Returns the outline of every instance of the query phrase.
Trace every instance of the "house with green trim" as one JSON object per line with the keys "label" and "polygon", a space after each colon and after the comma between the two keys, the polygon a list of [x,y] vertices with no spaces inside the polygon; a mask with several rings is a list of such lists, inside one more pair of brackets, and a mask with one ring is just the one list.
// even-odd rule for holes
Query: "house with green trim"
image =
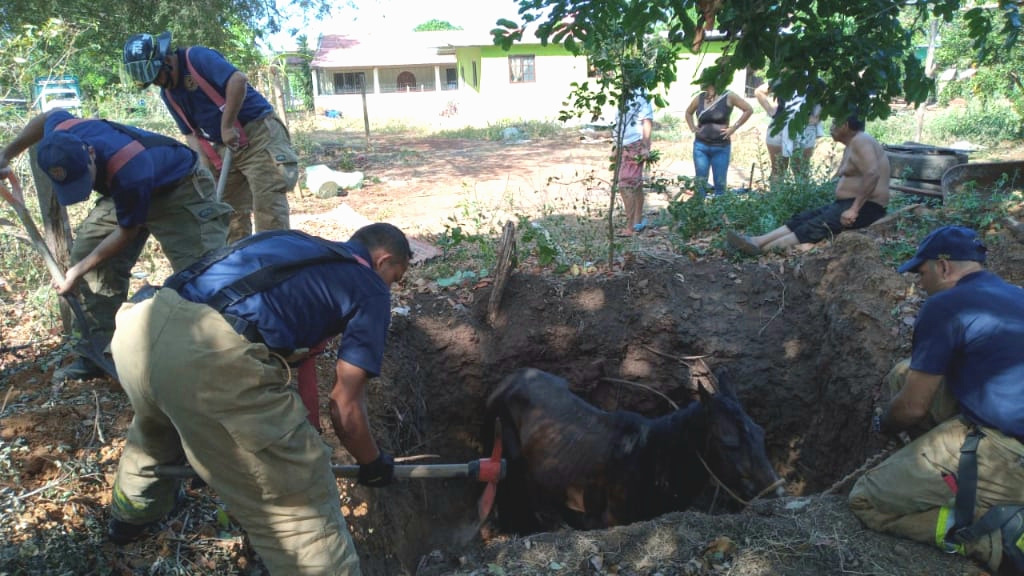
{"label": "house with green trim", "polygon": [[[318,114],[362,118],[364,90],[367,112],[371,119],[406,119],[417,122],[461,125],[484,125],[504,119],[547,120],[557,119],[571,90],[571,84],[587,81],[589,67],[585,57],[575,56],[558,44],[542,45],[538,39],[526,37],[507,51],[494,45],[490,34],[462,31],[409,32],[400,38],[389,35],[359,36],[323,35],[311,64],[314,89],[314,107]],[[678,80],[665,95],[670,104],[666,112],[681,116],[690,100],[700,89],[690,83],[723,52],[725,42],[710,36],[701,54],[684,54],[679,61]],[[734,78],[730,88],[741,94],[751,95],[753,76]]]}

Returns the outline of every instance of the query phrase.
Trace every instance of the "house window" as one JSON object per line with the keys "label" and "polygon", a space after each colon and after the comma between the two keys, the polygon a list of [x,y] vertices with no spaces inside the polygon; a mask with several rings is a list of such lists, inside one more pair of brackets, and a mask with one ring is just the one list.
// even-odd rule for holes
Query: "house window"
{"label": "house window", "polygon": [[478,82],[477,65],[475,61],[473,61],[472,64],[472,78],[473,82],[472,83],[474,87],[478,87]]}
{"label": "house window", "polygon": [[458,76],[456,68],[452,67],[453,68],[445,68],[445,82],[442,88],[444,90],[458,90]]}
{"label": "house window", "polygon": [[365,81],[365,72],[357,72],[347,73],[334,73],[334,94],[350,94],[361,93],[362,87]]}
{"label": "house window", "polygon": [[534,55],[518,55],[514,56],[509,56],[509,79],[510,83],[526,83],[535,81],[535,59]]}

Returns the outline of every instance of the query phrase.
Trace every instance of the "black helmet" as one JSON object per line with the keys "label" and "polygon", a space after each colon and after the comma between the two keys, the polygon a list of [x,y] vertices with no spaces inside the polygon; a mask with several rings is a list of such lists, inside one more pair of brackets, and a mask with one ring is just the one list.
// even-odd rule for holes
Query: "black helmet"
{"label": "black helmet", "polygon": [[140,89],[148,87],[156,78],[164,64],[164,59],[169,51],[171,42],[171,33],[166,31],[155,37],[147,33],[132,35],[125,44],[123,51],[123,62],[130,77]]}

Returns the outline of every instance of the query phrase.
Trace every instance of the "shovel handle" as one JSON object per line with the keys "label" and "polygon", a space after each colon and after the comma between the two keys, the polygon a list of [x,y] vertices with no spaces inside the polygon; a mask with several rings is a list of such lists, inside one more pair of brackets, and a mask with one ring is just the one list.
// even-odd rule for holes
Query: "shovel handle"
{"label": "shovel handle", "polygon": [[215,192],[215,199],[218,203],[222,201],[225,189],[229,171],[230,171],[233,158],[233,150],[227,147],[222,159],[222,163]]}
{"label": "shovel handle", "polygon": [[[425,479],[479,477],[479,461],[459,464],[423,464],[395,465],[394,474],[395,478]],[[183,465],[157,465],[149,470],[148,474],[161,478],[191,479],[198,476],[191,466]],[[332,472],[336,477],[347,478],[357,478],[359,471],[359,465],[332,465]],[[505,464],[503,459],[501,463],[502,477],[504,474]]]}
{"label": "shovel handle", "polygon": [[[47,268],[54,281],[60,284],[64,282],[65,276],[45,241],[28,212],[23,202],[13,194],[10,188],[0,181],[0,195],[11,205],[25,229],[33,246],[42,257]],[[7,177],[13,185],[20,187],[20,183],[12,172]]]}

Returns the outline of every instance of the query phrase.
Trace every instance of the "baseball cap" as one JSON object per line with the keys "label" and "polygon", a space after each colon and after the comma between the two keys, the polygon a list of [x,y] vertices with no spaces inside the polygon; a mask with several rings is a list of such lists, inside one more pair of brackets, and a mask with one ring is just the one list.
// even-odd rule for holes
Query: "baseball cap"
{"label": "baseball cap", "polygon": [[983,243],[979,240],[975,231],[969,228],[958,226],[944,226],[933,231],[921,242],[914,257],[898,268],[899,273],[915,271],[927,260],[935,260],[968,261],[985,262],[987,249]]}
{"label": "baseball cap", "polygon": [[55,131],[46,136],[39,144],[38,153],[38,164],[47,174],[53,183],[58,202],[65,206],[80,202],[88,198],[93,188],[93,177],[89,170],[90,158],[87,145],[81,139],[67,131]]}

